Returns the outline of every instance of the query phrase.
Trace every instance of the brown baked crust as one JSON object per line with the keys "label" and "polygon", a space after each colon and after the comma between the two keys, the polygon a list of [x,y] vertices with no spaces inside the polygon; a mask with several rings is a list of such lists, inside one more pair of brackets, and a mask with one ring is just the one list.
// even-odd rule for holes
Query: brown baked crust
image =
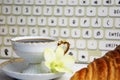
{"label": "brown baked crust", "polygon": [[120,45],[116,47],[115,50],[113,50],[108,52],[102,57],[94,60],[93,62],[89,63],[87,67],[82,69],[78,71],[72,76],[70,80],[120,80]]}
{"label": "brown baked crust", "polygon": [[86,79],[86,80],[90,79],[88,80],[92,80],[92,63],[88,65],[87,72],[86,76],[84,80]]}
{"label": "brown baked crust", "polygon": [[88,68],[84,68],[76,72],[74,76],[71,77],[71,80],[85,80],[87,69]]}
{"label": "brown baked crust", "polygon": [[80,70],[75,73],[74,76],[71,77],[71,80],[80,80],[78,79],[83,80],[85,80],[87,68],[84,68]]}

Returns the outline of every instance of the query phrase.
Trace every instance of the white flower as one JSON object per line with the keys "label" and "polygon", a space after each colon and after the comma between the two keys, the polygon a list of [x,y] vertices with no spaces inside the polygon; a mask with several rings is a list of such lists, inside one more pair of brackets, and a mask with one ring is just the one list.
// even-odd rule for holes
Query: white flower
{"label": "white flower", "polygon": [[51,70],[51,72],[55,73],[58,72],[72,72],[71,68],[73,65],[75,61],[74,57],[70,55],[66,54],[64,56],[64,49],[62,47],[58,46],[58,47],[55,51],[49,48],[46,48],[44,54],[45,61],[45,65]]}

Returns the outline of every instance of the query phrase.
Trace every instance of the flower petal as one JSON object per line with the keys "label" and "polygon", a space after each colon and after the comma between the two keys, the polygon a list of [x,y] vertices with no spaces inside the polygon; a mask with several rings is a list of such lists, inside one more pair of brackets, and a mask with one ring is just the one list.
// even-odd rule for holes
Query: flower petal
{"label": "flower petal", "polygon": [[61,59],[65,66],[65,67],[70,68],[74,65],[75,61],[75,58],[73,56],[69,55],[64,55],[62,59]]}
{"label": "flower petal", "polygon": [[64,55],[64,49],[60,46],[58,46],[56,50],[56,54],[55,52],[56,56],[57,59],[58,57],[58,59],[63,57]]}
{"label": "flower petal", "polygon": [[49,61],[49,62],[54,60],[56,58],[55,55],[54,50],[50,49],[51,48],[46,48],[44,54],[45,61]]}

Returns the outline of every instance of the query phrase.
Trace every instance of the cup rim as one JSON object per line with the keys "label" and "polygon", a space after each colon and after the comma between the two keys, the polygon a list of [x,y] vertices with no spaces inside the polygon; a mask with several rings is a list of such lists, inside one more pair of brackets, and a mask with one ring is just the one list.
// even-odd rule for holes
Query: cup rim
{"label": "cup rim", "polygon": [[[44,36],[17,36],[19,37],[15,37],[11,39],[12,42],[23,43],[25,42],[20,42],[16,40],[30,39],[34,39],[32,38],[37,39],[41,38],[45,39],[48,39],[55,40],[51,42],[54,42],[58,40],[58,39],[54,37]],[[40,43],[42,42],[37,42]],[[46,43],[48,42],[43,42]],[[50,42],[49,41],[49,43],[50,43]]]}

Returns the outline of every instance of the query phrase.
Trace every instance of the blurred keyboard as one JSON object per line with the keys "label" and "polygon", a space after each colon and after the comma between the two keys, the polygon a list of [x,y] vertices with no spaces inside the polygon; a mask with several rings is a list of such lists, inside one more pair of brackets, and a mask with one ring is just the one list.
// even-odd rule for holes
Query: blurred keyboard
{"label": "blurred keyboard", "polygon": [[114,49],[116,46],[120,44],[120,0],[0,0],[0,59],[4,59],[14,57],[18,57],[14,52],[11,47],[11,43],[10,39],[17,36],[25,36],[29,35],[32,36],[36,36],[36,35],[59,37],[57,38],[68,40],[70,43],[70,49],[68,53],[69,54],[75,56],[76,60],[76,62],[84,63],[88,63],[92,61],[94,59],[100,57],[105,54],[106,51]]}

